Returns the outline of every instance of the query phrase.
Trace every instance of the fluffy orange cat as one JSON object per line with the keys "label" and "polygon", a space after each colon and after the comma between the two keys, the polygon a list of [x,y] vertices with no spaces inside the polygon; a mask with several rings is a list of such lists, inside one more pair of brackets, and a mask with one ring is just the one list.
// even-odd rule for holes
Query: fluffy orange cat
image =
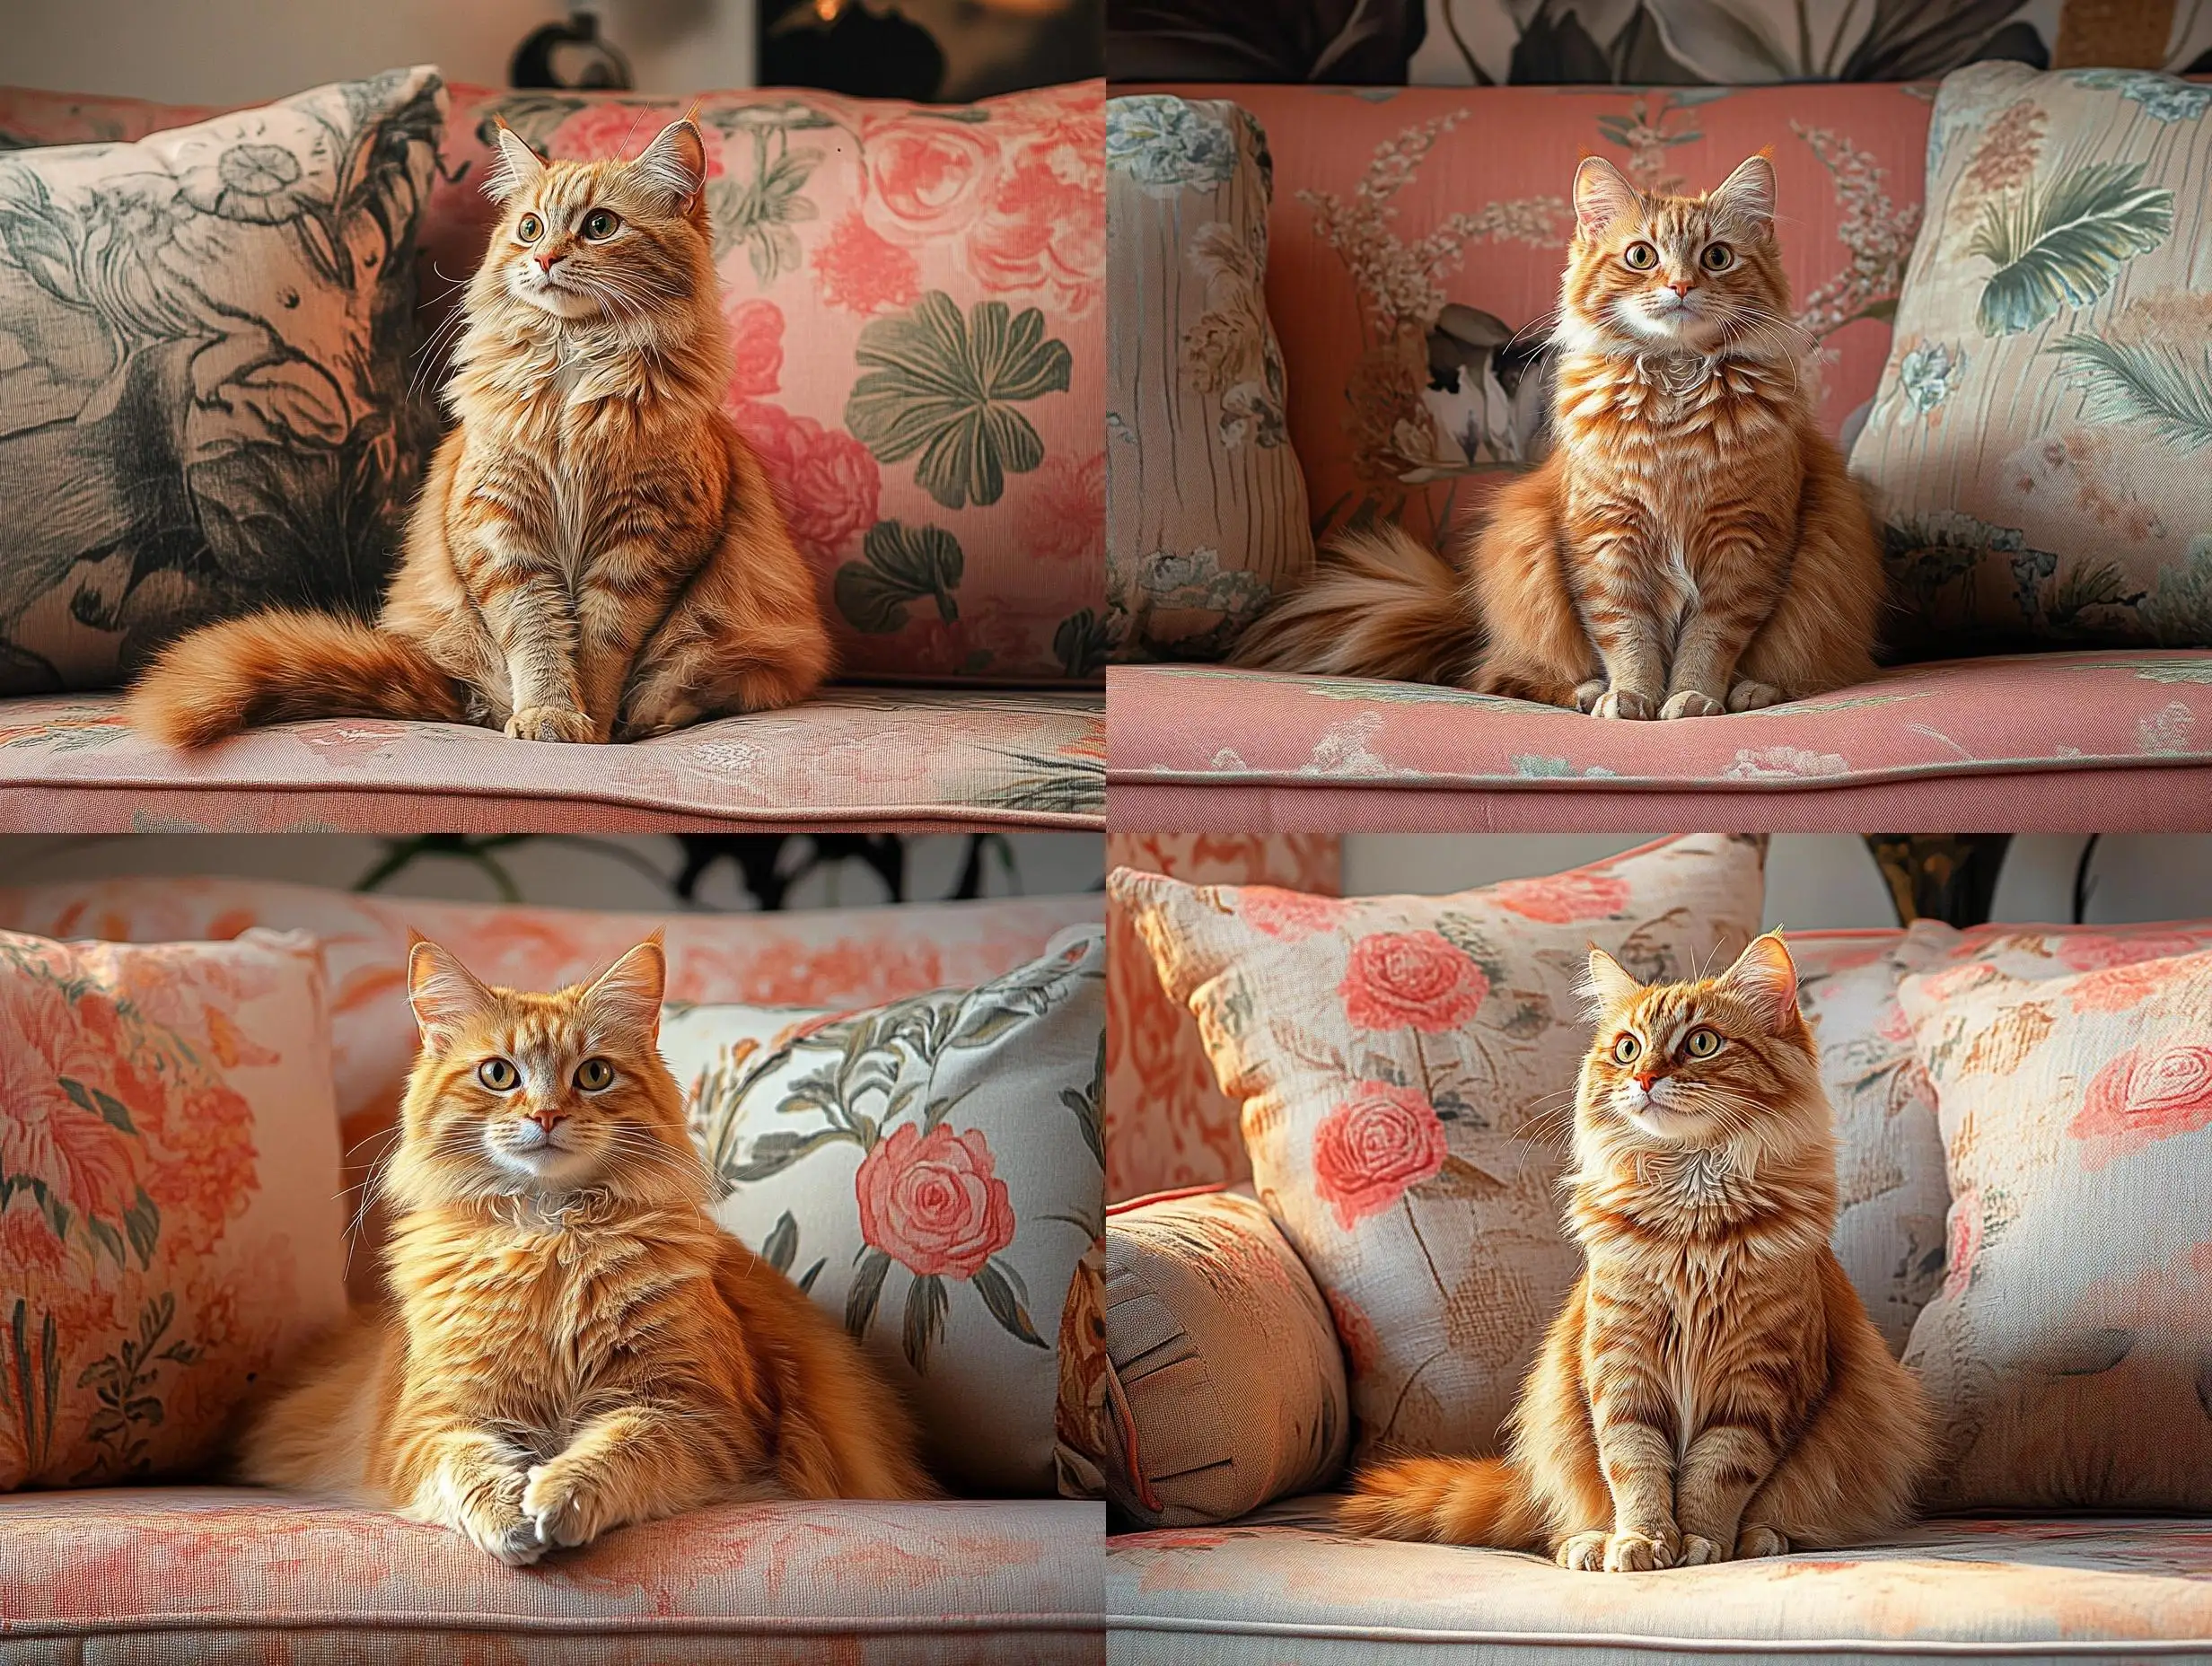
{"label": "fluffy orange cat", "polygon": [[717,1226],[707,1212],[708,1174],[686,1133],[681,1094],[656,1049],[665,964],[656,935],[592,983],[545,995],[487,986],[434,943],[414,941],[408,983],[422,1039],[387,1185],[399,1212],[385,1254],[391,1311],[357,1319],[252,1420],[239,1466],[247,1480],[335,1496],[454,1529],[506,1564],[525,1564],[618,1527],[724,1501],[762,1496],[904,1498],[929,1495],[906,1412],[851,1339],[784,1276]]}
{"label": "fluffy orange cat", "polygon": [[434,456],[379,623],[281,609],[202,628],[167,648],[136,686],[128,711],[134,723],[172,745],[202,746],[250,726],[304,718],[372,715],[478,723],[525,739],[563,742],[645,738],[715,715],[781,707],[808,697],[827,675],[832,655],[810,575],[758,461],[721,408],[731,366],[702,190],[707,158],[701,132],[688,118],[666,128],[635,162],[544,162],[513,132],[499,129],[503,162],[486,187],[505,210],[468,291],[446,401],[457,423]]}
{"label": "fluffy orange cat", "polygon": [[1358,1533],[1541,1551],[1570,1569],[1645,1570],[1867,1542],[1906,1523],[1931,1454],[1931,1416],[1918,1379],[1892,1357],[1829,1245],[1836,1208],[1835,1148],[1816,1044],[1798,1009],[1794,966],[1779,934],[1767,934],[1717,978],[1646,988],[1602,951],[1591,953],[1589,986],[1599,1024],[1578,1084],[1568,1219],[1587,1266],[1549,1333],[1505,1433],[1502,1459],[1413,1458],[1363,1473],[1342,1519]]}
{"label": "fluffy orange cat", "polygon": [[1479,533],[1448,560],[1391,523],[1338,540],[1312,580],[1259,620],[1237,650],[1241,663],[1269,669],[1449,683],[1628,719],[1692,717],[1754,708],[1841,687],[1869,676],[1884,580],[1873,522],[1836,449],[1817,425],[1774,230],[1775,174],[1761,154],[1703,197],[1642,194],[1606,161],[1585,158],[1575,177],[1576,228],[1561,292],[1551,451],[1542,464],[1500,491]]}

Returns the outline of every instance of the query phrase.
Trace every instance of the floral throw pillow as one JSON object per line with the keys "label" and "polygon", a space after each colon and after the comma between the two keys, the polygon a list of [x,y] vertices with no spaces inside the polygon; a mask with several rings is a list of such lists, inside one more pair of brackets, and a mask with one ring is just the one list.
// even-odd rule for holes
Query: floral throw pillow
{"label": "floral throw pillow", "polygon": [[344,1317],[343,1223],[323,970],[313,939],[253,930],[232,943],[72,944],[0,931],[0,1487],[70,1487],[189,1471],[210,1463],[247,1389],[313,1332]]}
{"label": "floral throw pillow", "polygon": [[1451,895],[1327,899],[1263,886],[1198,886],[1121,868],[1109,884],[1152,953],[1165,988],[1193,1011],[1224,1091],[1241,1101],[1257,1193],[1321,1287],[1343,1343],[1350,1376],[1356,1459],[1389,1451],[1490,1451],[1542,1333],[1580,1267],[1579,1250],[1562,1234],[1557,1183],[1566,1147],[1564,1118],[1590,1036],[1578,991],[1593,943],[1647,979],[1678,978],[1740,950],[1760,928],[1765,845],[1760,837],[1693,834],[1567,872]]}
{"label": "floral throw pillow", "polygon": [[1951,1260],[1943,1293],[1920,1314],[1906,1356],[1929,1387],[1947,1457],[1928,1502],[1936,1508],[2212,1509],[2212,952],[2089,969],[2067,978],[2026,983],[1981,963],[1908,979],[1900,993],[1918,1058],[1935,1086],[1953,1189]]}
{"label": "floral throw pillow", "polygon": [[1110,101],[1107,125],[1111,328],[1107,377],[1109,609],[1118,658],[1218,660],[1276,592],[1310,570],[1313,555],[1304,477],[1286,426],[1286,371],[1264,294],[1272,171],[1264,134],[1251,116],[1233,103],[1147,92]]}
{"label": "floral throw pillow", "polygon": [[832,1311],[908,1391],[937,1470],[969,1490],[1020,1494],[1055,1492],[1069,1460],[1056,1453],[1056,1419],[1066,1375],[1102,1374],[1060,1357],[1064,1342],[1090,1329],[1063,1318],[1097,1312],[1102,1234],[1103,930],[1089,925],[1061,933],[1039,959],[983,984],[842,1013],[727,1005],[670,1006],[661,1045],[680,1083],[700,1145],[728,1189],[716,1217]]}
{"label": "floral throw pillow", "polygon": [[1891,356],[1851,465],[1877,489],[1898,603],[1898,645],[1941,654],[2015,644],[2212,645],[2212,294],[2203,277],[2212,242],[2204,180],[2212,164],[2212,88],[2142,71],[2090,69],[2037,74],[2018,64],[1979,64],[1944,80],[1930,128],[1927,207],[1899,304]]}
{"label": "floral throw pillow", "polygon": [[129,143],[69,145],[0,153],[0,696],[114,686],[185,628],[270,603],[373,611],[392,564],[436,416],[426,393],[409,388],[417,320],[417,238],[434,172],[446,98],[435,71],[418,67],[315,90]]}

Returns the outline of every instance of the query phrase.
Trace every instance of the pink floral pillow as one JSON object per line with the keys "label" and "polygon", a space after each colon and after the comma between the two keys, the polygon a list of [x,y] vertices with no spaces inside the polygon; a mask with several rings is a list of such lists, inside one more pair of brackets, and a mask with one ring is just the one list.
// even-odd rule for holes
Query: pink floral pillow
{"label": "pink floral pillow", "polygon": [[1065,1379],[1103,1372],[1063,1349],[1094,1350],[1099,1339],[1063,1318],[1097,1311],[1103,1231],[1104,937],[1092,925],[1061,934],[1039,958],[996,978],[851,1012],[727,1005],[670,1006],[661,1048],[687,1092],[695,1134],[728,1190],[716,1215],[838,1316],[908,1391],[939,1472],[972,1490],[1038,1495],[1098,1478],[1088,1454],[1062,1449],[1055,1427]]}
{"label": "pink floral pillow", "polygon": [[1123,868],[1109,887],[1150,951],[1167,992],[1191,1009],[1224,1091],[1240,1101],[1256,1191],[1322,1288],[1343,1343],[1350,1373],[1356,1460],[1381,1451],[1489,1451],[1544,1328],[1579,1268],[1579,1253],[1560,1230],[1558,1194],[1567,1104],[1590,1037],[1577,992],[1593,942],[1647,978],[1679,977],[1742,947],[1758,929],[1763,894],[1763,839],[1693,834],[1564,873],[1452,895],[1329,899],[1264,886],[1195,886]]}
{"label": "pink floral pillow", "polygon": [[[727,404],[780,487],[796,539],[814,565],[846,674],[865,679],[1028,683],[1098,680],[1104,666],[1105,94],[1090,82],[944,108],[777,90],[703,92],[696,100],[452,87],[437,173],[419,231],[426,329],[434,329],[482,254],[496,213],[481,190],[496,120],[504,119],[543,153],[578,160],[635,153],[659,127],[692,109],[710,146],[707,195],[736,359]],[[29,145],[128,137],[216,113],[207,110],[0,89],[0,136]]]}
{"label": "pink floral pillow", "polygon": [[215,1460],[227,1423],[250,1385],[312,1333],[344,1316],[343,1226],[322,964],[308,937],[252,931],[235,943],[125,947],[66,943],[0,932],[0,1488],[77,1486],[195,1469]]}
{"label": "pink floral pillow", "polygon": [[2212,1509],[2212,951],[2198,952],[2028,982],[1979,961],[1908,979],[1900,993],[1918,1057],[1936,1092],[1953,1193],[1950,1262],[1944,1288],[1916,1322],[1906,1360],[1919,1369],[1936,1404],[1947,1457],[1929,1502],[1937,1508]]}

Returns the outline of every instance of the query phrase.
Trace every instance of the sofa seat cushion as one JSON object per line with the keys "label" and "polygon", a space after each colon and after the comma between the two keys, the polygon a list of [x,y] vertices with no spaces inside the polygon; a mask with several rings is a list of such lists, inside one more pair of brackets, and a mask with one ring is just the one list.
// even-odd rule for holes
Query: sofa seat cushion
{"label": "sofa seat cushion", "polygon": [[1131,1534],[1109,1540],[1106,1603],[1117,1653],[1154,1661],[1233,1663],[1295,1658],[1309,1666],[1401,1658],[1432,1662],[1533,1662],[1570,1657],[1581,1663],[1774,1655],[1823,1661],[2212,1659],[2212,1521],[2181,1516],[1936,1518],[1892,1545],[1631,1575],[1573,1574],[1530,1555],[1345,1537],[1327,1528],[1332,1498],[1310,1497],[1277,1504],[1235,1525]]}
{"label": "sofa seat cushion", "polygon": [[1560,823],[1562,794],[1574,795],[1574,824],[1587,830],[1645,831],[1653,827],[1723,825],[1745,830],[1831,830],[1838,827],[2024,827],[2085,832],[2120,825],[2164,831],[2198,826],[2212,780],[2212,651],[2142,651],[1999,656],[1886,670],[1864,685],[1760,712],[1669,723],[1607,722],[1554,707],[1432,686],[1186,666],[1114,667],[1108,674],[1116,828],[1181,830],[1549,830]]}
{"label": "sofa seat cushion", "polygon": [[557,1663],[858,1661],[1091,1662],[1099,1654],[1102,1505],[1059,1501],[781,1504],[719,1507],[610,1534],[592,1547],[526,1569],[506,1568],[441,1528],[259,1489],[185,1486],[20,1495],[0,1499],[0,1650],[13,1666],[118,1659],[151,1663],[340,1658],[412,1664],[507,1657]]}
{"label": "sofa seat cushion", "polygon": [[1092,829],[1102,826],[1104,720],[1098,693],[902,692],[839,689],[796,708],[719,720],[638,743],[603,747],[512,741],[488,728],[372,718],[326,720],[251,732],[196,755],[163,748],[125,723],[118,694],[43,697],[0,702],[0,832],[288,831],[338,827],[360,833],[742,831],[770,826],[927,830],[936,826]]}

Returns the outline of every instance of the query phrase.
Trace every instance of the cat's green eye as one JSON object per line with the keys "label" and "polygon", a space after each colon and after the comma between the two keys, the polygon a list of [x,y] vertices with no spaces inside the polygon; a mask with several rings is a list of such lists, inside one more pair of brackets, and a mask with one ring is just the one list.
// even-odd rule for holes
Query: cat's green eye
{"label": "cat's green eye", "polygon": [[610,211],[601,208],[592,211],[585,218],[583,224],[583,233],[588,240],[601,241],[612,235],[620,224],[619,217]]}
{"label": "cat's green eye", "polygon": [[610,1085],[614,1079],[614,1072],[608,1061],[602,1058],[587,1058],[578,1068],[575,1077],[576,1085],[587,1092],[601,1090]]}
{"label": "cat's green eye", "polygon": [[1701,1027],[1691,1031],[1685,1040],[1685,1050],[1689,1057],[1698,1059],[1710,1057],[1721,1048],[1721,1039],[1716,1030]]}
{"label": "cat's green eye", "polygon": [[1715,272],[1725,271],[1735,263],[1734,251],[1726,244],[1717,242],[1707,246],[1700,255],[1700,263],[1706,269]]}
{"label": "cat's green eye", "polygon": [[1658,263],[1658,254],[1655,247],[1647,242],[1638,241],[1630,244],[1623,253],[1623,259],[1631,269],[1641,272],[1654,269]]}
{"label": "cat's green eye", "polygon": [[1642,1050],[1642,1044],[1635,1035],[1624,1034],[1617,1039],[1612,1049],[1612,1057],[1615,1062],[1625,1065],[1631,1063],[1637,1057]]}
{"label": "cat's green eye", "polygon": [[544,228],[542,220],[536,214],[524,214],[517,224],[517,234],[524,243],[535,243],[542,234]]}
{"label": "cat's green eye", "polygon": [[498,1092],[507,1092],[519,1084],[519,1073],[511,1062],[502,1057],[492,1057],[482,1062],[477,1073],[479,1081],[487,1088]]}

